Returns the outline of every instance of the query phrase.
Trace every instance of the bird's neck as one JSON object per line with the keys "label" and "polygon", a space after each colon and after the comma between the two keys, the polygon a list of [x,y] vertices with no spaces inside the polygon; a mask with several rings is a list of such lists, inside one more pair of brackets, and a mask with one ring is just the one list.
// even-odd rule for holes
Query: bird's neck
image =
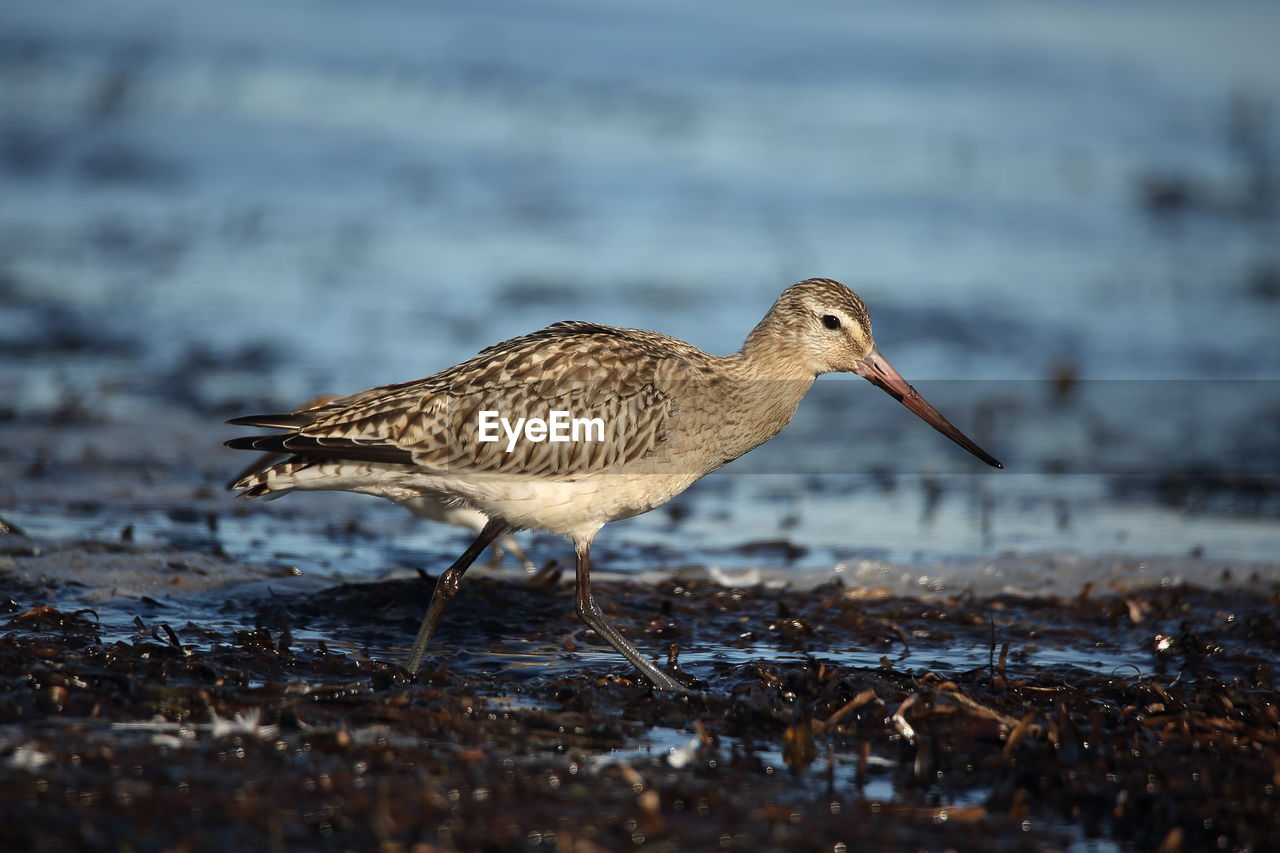
{"label": "bird's neck", "polygon": [[[816,377],[812,368],[808,368],[785,336],[760,332],[759,326],[737,354],[715,358],[715,377],[702,392],[698,404],[715,413],[716,442],[721,455],[708,471],[746,452],[777,434],[791,419]],[[706,435],[699,435],[697,441],[705,441]]]}
{"label": "bird's neck", "polygon": [[[709,431],[713,432],[717,455],[709,460],[704,474],[742,455],[773,437],[791,421],[805,395],[815,380],[812,372],[802,373],[787,369],[785,361],[756,357],[745,351],[722,358],[719,373],[702,391],[696,406],[712,414],[707,420]],[[707,441],[709,434],[705,431],[689,438],[700,445]]]}
{"label": "bird's neck", "polygon": [[729,372],[736,378],[782,380],[804,383],[805,391],[816,378],[817,373],[804,356],[797,336],[771,313],[763,318],[748,336],[739,352],[725,359]]}

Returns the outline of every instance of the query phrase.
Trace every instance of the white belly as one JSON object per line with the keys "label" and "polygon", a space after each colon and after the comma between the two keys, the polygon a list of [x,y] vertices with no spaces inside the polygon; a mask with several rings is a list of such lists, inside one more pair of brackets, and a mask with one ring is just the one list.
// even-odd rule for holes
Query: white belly
{"label": "white belly", "polygon": [[556,481],[529,479],[470,479],[455,486],[464,499],[488,515],[502,518],[516,527],[543,530],[577,539],[589,539],[606,523],[641,514],[663,504],[686,489],[697,478],[689,475],[646,475],[600,474],[567,481]]}
{"label": "white belly", "polygon": [[450,505],[463,502],[486,516],[501,518],[517,528],[544,530],[578,540],[589,540],[602,526],[612,521],[639,515],[667,502],[698,479],[697,473],[657,474],[602,473],[562,480],[495,474],[471,474],[460,476],[425,472],[411,467],[350,464],[320,464],[298,471],[274,484],[277,490],[340,490],[374,495],[405,504],[412,511],[433,511],[440,503],[450,513],[467,509]]}

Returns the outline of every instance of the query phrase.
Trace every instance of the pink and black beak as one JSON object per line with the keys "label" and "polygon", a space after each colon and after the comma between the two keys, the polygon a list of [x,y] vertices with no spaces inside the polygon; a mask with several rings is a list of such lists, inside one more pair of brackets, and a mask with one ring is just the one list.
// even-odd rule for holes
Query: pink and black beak
{"label": "pink and black beak", "polygon": [[1003,468],[1002,464],[961,432],[920,396],[917,392],[874,348],[871,353],[860,361],[854,372],[866,379],[892,396],[937,430],[981,460],[996,468]]}

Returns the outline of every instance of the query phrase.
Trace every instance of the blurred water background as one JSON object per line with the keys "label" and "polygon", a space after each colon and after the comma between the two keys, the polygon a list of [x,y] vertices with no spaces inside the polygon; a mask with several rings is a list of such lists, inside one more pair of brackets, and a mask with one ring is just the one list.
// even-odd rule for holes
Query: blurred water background
{"label": "blurred water background", "polygon": [[[662,330],[714,352],[732,352],[785,285],[814,275],[841,279],[867,299],[883,353],[946,414],[1007,464],[987,472],[864,381],[822,380],[783,436],[696,486],[668,509],[610,527],[599,541],[602,564],[629,571],[687,564],[850,575],[867,582],[962,585],[984,577],[1030,590],[1116,569],[1208,581],[1226,565],[1272,573],[1280,562],[1280,58],[1280,5],[1271,2],[870,4],[491,2],[113,2],[7,3],[0,16],[0,409],[6,439],[0,512],[35,535],[115,537],[123,523],[138,540],[223,548],[234,557],[373,571],[390,563],[433,566],[459,549],[463,537],[367,499],[308,494],[230,517],[198,536],[174,503],[230,507],[216,487],[245,461],[220,447],[226,417],[430,374],[496,341],[566,318]],[[161,458],[159,471],[88,465],[80,474],[40,475],[61,461]],[[325,535],[349,517],[384,536]],[[532,547],[563,558],[566,544],[541,538]]]}

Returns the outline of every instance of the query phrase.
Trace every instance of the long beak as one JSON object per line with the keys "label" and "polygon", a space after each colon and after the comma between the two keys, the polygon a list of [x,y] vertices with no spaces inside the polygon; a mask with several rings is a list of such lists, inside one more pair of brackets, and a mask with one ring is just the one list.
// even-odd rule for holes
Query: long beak
{"label": "long beak", "polygon": [[873,349],[871,353],[859,362],[855,372],[892,396],[941,433],[986,463],[997,468],[1003,468],[1002,464],[961,432],[920,396],[918,392],[883,358],[878,351]]}

